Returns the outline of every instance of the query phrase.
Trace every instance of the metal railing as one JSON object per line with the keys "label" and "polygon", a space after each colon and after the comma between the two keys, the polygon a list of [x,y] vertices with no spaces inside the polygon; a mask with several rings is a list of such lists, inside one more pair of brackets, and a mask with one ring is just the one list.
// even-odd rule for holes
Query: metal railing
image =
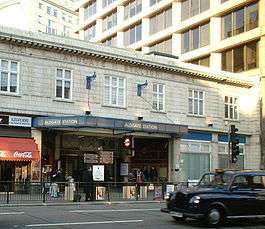
{"label": "metal railing", "polygon": [[22,182],[0,181],[0,204],[16,204],[39,203],[56,203],[73,202],[96,201],[106,201],[110,202],[115,201],[146,201],[163,200],[166,194],[170,191],[176,190],[182,187],[186,187],[197,184],[193,182],[172,183],[168,182],[158,183],[150,182],[138,184],[134,182],[95,182],[91,183],[77,182],[59,182],[55,183],[45,182]]}

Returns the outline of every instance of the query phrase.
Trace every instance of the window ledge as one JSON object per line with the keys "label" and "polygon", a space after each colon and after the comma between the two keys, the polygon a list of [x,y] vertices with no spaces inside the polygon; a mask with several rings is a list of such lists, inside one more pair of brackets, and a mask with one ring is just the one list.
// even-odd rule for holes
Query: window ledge
{"label": "window ledge", "polygon": [[151,110],[150,112],[153,113],[166,114],[168,113],[164,111]]}
{"label": "window ledge", "polygon": [[23,97],[21,95],[17,93],[7,92],[2,92],[1,90],[0,95],[3,96],[1,95],[5,96],[9,96],[18,97]]}
{"label": "window ledge", "polygon": [[187,117],[200,118],[206,118],[206,116],[204,115],[199,115],[191,114],[187,114]]}
{"label": "window ledge", "polygon": [[232,119],[224,118],[224,121],[227,121],[240,123],[240,120],[238,119]]}
{"label": "window ledge", "polygon": [[126,107],[116,106],[112,105],[114,106],[110,105],[102,105],[102,107],[111,108],[115,108],[124,110],[128,110],[127,109]]}
{"label": "window ledge", "polygon": [[53,101],[58,102],[72,103],[74,103],[74,101],[65,99],[55,98],[54,97]]}

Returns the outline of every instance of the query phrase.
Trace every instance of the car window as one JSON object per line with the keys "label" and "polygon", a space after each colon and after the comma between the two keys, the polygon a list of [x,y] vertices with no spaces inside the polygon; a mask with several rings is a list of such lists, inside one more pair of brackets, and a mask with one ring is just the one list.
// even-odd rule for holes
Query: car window
{"label": "car window", "polygon": [[233,189],[242,190],[265,190],[265,176],[255,175],[254,176],[250,175],[244,175],[240,176],[236,176],[232,184]]}

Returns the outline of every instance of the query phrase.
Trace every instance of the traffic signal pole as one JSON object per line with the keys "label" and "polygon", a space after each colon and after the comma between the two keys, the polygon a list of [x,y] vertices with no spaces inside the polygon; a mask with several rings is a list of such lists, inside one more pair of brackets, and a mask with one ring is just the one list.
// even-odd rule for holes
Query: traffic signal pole
{"label": "traffic signal pole", "polygon": [[231,125],[229,126],[228,135],[228,156],[227,167],[228,169],[232,169],[231,156],[231,141],[230,137],[231,133]]}

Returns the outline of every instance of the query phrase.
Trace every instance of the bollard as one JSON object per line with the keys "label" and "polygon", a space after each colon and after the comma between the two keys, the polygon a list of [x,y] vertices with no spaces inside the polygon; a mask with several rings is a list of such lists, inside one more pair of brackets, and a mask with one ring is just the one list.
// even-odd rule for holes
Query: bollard
{"label": "bollard", "polygon": [[110,191],[111,187],[110,189],[110,183],[108,183],[108,195],[107,199],[108,197],[108,202],[110,202]]}
{"label": "bollard", "polygon": [[10,185],[8,181],[7,183],[7,203],[8,205],[10,201],[9,196],[10,198],[9,194],[9,191]]}
{"label": "bollard", "polygon": [[45,188],[45,182],[43,182],[42,185],[42,199],[44,204],[46,200],[45,195],[45,191],[46,193]]}

